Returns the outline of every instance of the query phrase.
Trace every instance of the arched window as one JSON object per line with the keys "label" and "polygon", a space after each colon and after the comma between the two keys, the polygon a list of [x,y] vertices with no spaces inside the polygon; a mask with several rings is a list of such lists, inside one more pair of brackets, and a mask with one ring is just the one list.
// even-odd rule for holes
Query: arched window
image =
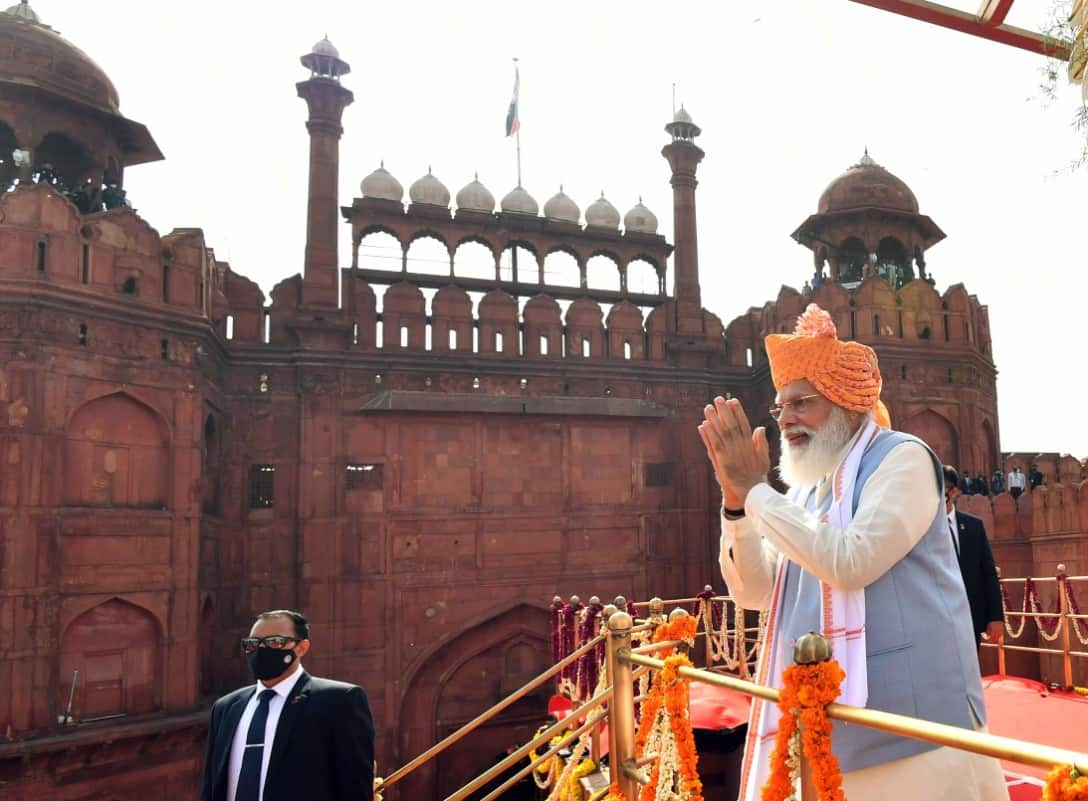
{"label": "arched window", "polygon": [[472,278],[493,281],[496,277],[496,266],[494,254],[487,246],[476,241],[461,242],[454,254],[454,275],[458,277]]}
{"label": "arched window", "polygon": [[581,287],[581,271],[576,258],[569,253],[562,251],[554,251],[546,256],[544,262],[544,283],[548,285],[574,287]]}
{"label": "arched window", "polygon": [[0,192],[12,186],[19,173],[19,168],[15,166],[13,152],[20,147],[13,130],[7,123],[0,122]]}
{"label": "arched window", "polygon": [[588,288],[616,291],[620,291],[621,283],[618,263],[610,256],[599,254],[590,258],[586,263],[587,284]]}
{"label": "arched window", "polygon": [[428,236],[420,236],[409,245],[406,256],[407,271],[411,273],[437,275],[449,275],[451,271],[451,259],[445,244],[434,237]]}
{"label": "arched window", "polygon": [[403,268],[404,257],[403,250],[399,241],[389,233],[379,231],[370,233],[362,238],[358,247],[358,269],[365,270],[399,271]]}
{"label": "arched window", "polygon": [[913,270],[905,248],[899,240],[893,237],[886,237],[878,243],[876,269],[877,274],[889,282],[893,288],[898,289],[914,278]]}
{"label": "arched window", "polygon": [[539,261],[535,253],[522,245],[508,245],[500,256],[499,277],[501,281],[533,284],[537,284],[540,280],[540,266]]}
{"label": "arched window", "polygon": [[654,264],[644,258],[635,258],[627,264],[627,289],[629,293],[654,295],[661,294],[663,290],[662,278]]}
{"label": "arched window", "polygon": [[58,186],[59,190],[74,189],[93,168],[93,163],[85,147],[63,133],[51,132],[45,135],[35,150],[34,161],[39,170],[39,180],[45,180]]}
{"label": "arched window", "polygon": [[861,281],[864,273],[864,266],[868,260],[868,254],[864,243],[856,237],[850,237],[843,242],[839,249],[839,281],[844,284],[857,283]]}

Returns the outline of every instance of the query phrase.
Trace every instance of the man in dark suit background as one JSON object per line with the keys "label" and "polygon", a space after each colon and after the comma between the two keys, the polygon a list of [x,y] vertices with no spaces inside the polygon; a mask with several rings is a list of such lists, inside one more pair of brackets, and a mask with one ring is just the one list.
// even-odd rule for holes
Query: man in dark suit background
{"label": "man in dark suit background", "polygon": [[946,509],[948,514],[949,528],[969,602],[977,645],[983,633],[989,642],[1000,642],[1004,636],[1004,622],[1000,586],[991,550],[982,519],[957,510],[955,504],[961,492],[959,488],[959,476],[955,468],[945,465],[944,470]]}
{"label": "man in dark suit background", "polygon": [[309,624],[303,615],[286,609],[260,613],[248,636],[242,639],[242,648],[257,683],[235,691],[219,699],[212,708],[200,801],[371,801],[373,794],[374,752],[374,727],[365,691],[356,685],[314,677],[301,668],[301,660],[310,648]]}

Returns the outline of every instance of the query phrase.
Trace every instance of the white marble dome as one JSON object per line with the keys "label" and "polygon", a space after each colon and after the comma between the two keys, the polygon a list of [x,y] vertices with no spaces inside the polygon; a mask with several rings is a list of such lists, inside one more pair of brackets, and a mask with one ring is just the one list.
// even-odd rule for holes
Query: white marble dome
{"label": "white marble dome", "polygon": [[314,45],[311,52],[317,55],[328,56],[334,58],[339,58],[339,53],[337,49],[326,36]]}
{"label": "white marble dome", "polygon": [[546,202],[543,209],[544,216],[549,219],[579,224],[581,216],[581,211],[577,204],[567,195],[563,191],[561,186],[560,191]]}
{"label": "white marble dome", "polygon": [[585,218],[587,225],[595,227],[613,229],[619,228],[620,216],[618,210],[606,199],[603,194],[586,209]]}
{"label": "white marble dome", "polygon": [[678,123],[685,123],[690,124],[694,122],[691,116],[686,110],[682,104],[681,106],[674,114],[673,122]]}
{"label": "white marble dome", "polygon": [[360,184],[361,193],[364,198],[370,197],[402,202],[404,193],[403,188],[399,181],[386,170],[383,165],[365,177]]}
{"label": "white marble dome", "polygon": [[502,200],[500,205],[502,212],[510,212],[536,216],[539,211],[539,206],[533,197],[522,187],[518,186],[506,195]]}
{"label": "white marble dome", "polygon": [[492,193],[479,181],[477,177],[459,191],[456,196],[456,206],[460,209],[490,213],[494,213],[495,205],[495,199]]}
{"label": "white marble dome", "polygon": [[650,234],[656,234],[658,227],[658,220],[655,214],[646,207],[642,202],[640,197],[639,202],[626,213],[624,217],[624,227],[626,231]]}
{"label": "white marble dome", "polygon": [[429,170],[428,173],[413,183],[409,189],[409,198],[412,203],[448,207],[450,202],[450,192]]}

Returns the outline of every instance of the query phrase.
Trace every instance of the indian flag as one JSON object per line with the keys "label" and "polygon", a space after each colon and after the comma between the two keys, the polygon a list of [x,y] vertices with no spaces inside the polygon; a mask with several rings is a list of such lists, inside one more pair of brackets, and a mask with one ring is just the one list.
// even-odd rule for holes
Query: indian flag
{"label": "indian flag", "polygon": [[506,119],[506,137],[514,135],[520,128],[520,122],[518,112],[519,80],[518,66],[515,63],[515,80],[512,98],[510,102]]}

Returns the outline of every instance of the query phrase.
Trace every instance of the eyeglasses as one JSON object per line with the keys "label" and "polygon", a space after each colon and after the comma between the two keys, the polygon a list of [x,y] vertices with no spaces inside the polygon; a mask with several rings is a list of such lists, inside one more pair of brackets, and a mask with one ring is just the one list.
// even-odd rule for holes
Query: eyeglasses
{"label": "eyeglasses", "polygon": [[272,649],[279,650],[288,648],[289,644],[300,642],[300,638],[277,635],[274,635],[261,638],[247,637],[241,639],[241,647],[243,652],[250,653],[254,651],[260,646],[264,646]]}
{"label": "eyeglasses", "polygon": [[769,408],[769,415],[777,422],[784,411],[791,410],[797,415],[802,415],[809,409],[811,400],[824,397],[818,393],[814,393],[791,400],[778,403]]}

